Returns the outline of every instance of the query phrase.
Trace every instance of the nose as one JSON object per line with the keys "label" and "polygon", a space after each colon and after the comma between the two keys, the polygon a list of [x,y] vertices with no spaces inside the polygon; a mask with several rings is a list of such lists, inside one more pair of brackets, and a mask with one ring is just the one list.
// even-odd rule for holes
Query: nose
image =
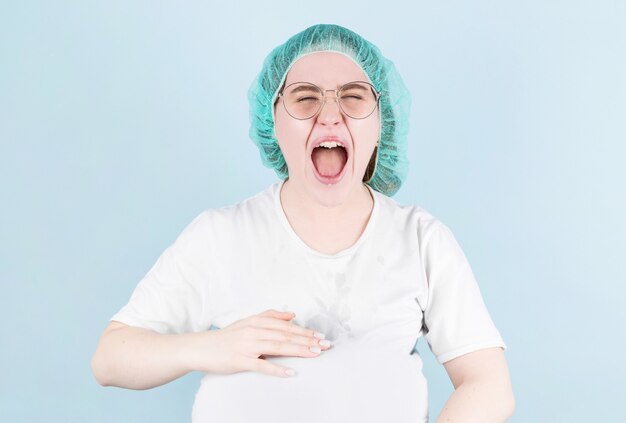
{"label": "nose", "polygon": [[320,123],[326,125],[334,125],[340,123],[343,117],[341,110],[339,106],[337,96],[335,95],[329,95],[328,92],[323,99],[323,103],[320,112],[318,113],[317,120]]}

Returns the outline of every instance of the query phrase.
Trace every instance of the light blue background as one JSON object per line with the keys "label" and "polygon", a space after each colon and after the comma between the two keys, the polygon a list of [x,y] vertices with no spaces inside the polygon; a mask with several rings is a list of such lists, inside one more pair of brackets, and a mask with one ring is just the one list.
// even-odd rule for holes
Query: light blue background
{"label": "light blue background", "polygon": [[[616,421],[623,415],[625,290],[626,213],[624,156],[626,152],[626,3],[618,1],[386,1],[370,7],[363,2],[218,2],[32,2],[0,2],[0,310],[0,420],[4,422],[187,422],[200,375],[193,374],[148,392],[99,387],[92,376],[89,362],[108,320],[128,299],[135,285],[190,220],[206,208],[234,204],[277,181],[275,174],[261,165],[256,148],[248,138],[247,90],[268,51],[305,27],[320,22],[344,24],[378,45],[398,68],[413,96],[409,155],[412,164],[408,179],[395,198],[399,203],[420,205],[451,227],[471,263],[492,316],[504,337],[518,406],[512,422],[562,422]],[[430,386],[431,421],[435,418],[453,389],[442,366],[438,365],[422,339],[419,344]]]}

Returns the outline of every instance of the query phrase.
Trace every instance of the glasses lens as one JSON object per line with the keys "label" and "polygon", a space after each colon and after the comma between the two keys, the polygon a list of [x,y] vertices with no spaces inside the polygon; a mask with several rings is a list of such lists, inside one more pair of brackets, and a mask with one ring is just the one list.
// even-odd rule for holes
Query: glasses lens
{"label": "glasses lens", "polygon": [[353,82],[345,85],[340,89],[339,96],[340,104],[344,113],[353,118],[360,119],[368,117],[374,110],[377,104],[377,98],[374,88],[370,84],[362,82]]}
{"label": "glasses lens", "polygon": [[287,112],[293,117],[297,119],[307,119],[313,117],[319,110],[322,103],[323,94],[317,86],[309,83],[295,83],[286,87],[284,91],[284,102]]}

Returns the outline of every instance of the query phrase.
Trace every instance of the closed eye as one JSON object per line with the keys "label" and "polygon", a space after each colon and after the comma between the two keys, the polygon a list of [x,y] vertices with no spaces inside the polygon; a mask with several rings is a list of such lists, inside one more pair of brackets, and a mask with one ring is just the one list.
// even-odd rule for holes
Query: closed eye
{"label": "closed eye", "polygon": [[302,97],[297,99],[297,102],[312,101],[316,101],[319,99],[316,97]]}

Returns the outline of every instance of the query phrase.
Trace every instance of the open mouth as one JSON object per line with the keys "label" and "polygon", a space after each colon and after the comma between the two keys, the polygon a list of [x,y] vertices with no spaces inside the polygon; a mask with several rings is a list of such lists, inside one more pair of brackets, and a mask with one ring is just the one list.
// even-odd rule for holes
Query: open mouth
{"label": "open mouth", "polygon": [[321,142],[319,146],[314,148],[311,154],[311,157],[318,179],[325,183],[334,183],[341,177],[346,165],[348,158],[348,153],[342,145],[336,142],[331,141]]}

